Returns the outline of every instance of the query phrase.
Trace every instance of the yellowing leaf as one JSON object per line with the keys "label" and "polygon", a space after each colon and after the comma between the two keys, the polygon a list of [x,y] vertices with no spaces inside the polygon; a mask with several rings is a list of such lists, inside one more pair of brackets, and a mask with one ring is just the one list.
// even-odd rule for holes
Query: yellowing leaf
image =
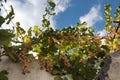
{"label": "yellowing leaf", "polygon": [[38,26],[34,26],[34,32],[37,33],[38,33],[39,30]]}
{"label": "yellowing leaf", "polygon": [[113,49],[116,49],[118,44],[118,39],[116,37],[113,41]]}
{"label": "yellowing leaf", "polygon": [[82,54],[82,58],[85,59],[87,58],[87,55],[86,54]]}
{"label": "yellowing leaf", "polygon": [[75,53],[75,56],[79,56],[79,53]]}
{"label": "yellowing leaf", "polygon": [[31,41],[29,37],[25,36],[24,38],[23,36],[23,42],[27,43]]}
{"label": "yellowing leaf", "polygon": [[118,17],[117,17],[116,21],[120,21],[120,16]]}

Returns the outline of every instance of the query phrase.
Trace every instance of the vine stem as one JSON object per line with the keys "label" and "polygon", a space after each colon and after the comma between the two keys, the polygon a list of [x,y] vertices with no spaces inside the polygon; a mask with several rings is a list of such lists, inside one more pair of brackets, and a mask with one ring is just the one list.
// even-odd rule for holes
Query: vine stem
{"label": "vine stem", "polygon": [[116,29],[116,31],[117,33],[120,27],[120,21],[113,21],[114,23],[118,23],[118,25]]}
{"label": "vine stem", "polygon": [[[120,21],[113,21],[114,23],[118,23],[118,27],[117,25],[116,30],[115,32],[117,33],[120,27]],[[114,34],[113,40],[114,39],[116,35]]]}
{"label": "vine stem", "polygon": [[23,42],[12,40],[11,39],[12,42],[17,43],[23,43]]}
{"label": "vine stem", "polygon": [[[2,3],[0,5],[1,5],[7,15],[9,14]],[[14,27],[13,26],[13,30],[15,26],[16,28],[16,26],[12,20],[10,21]]]}

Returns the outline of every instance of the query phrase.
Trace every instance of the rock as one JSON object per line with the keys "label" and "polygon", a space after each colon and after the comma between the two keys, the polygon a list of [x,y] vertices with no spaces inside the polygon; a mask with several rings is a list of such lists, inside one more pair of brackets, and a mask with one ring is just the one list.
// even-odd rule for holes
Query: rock
{"label": "rock", "polygon": [[[4,56],[3,55],[2,60],[0,63],[0,71],[5,70],[7,70],[9,74],[8,75],[8,80],[54,80],[54,76],[44,70],[40,70],[40,67],[38,63],[36,62],[31,63],[29,69],[30,71],[31,72],[24,75],[22,73],[22,68],[20,64],[18,63],[14,63],[7,58],[9,57]],[[69,79],[69,80],[73,80],[71,78],[67,76]]]}
{"label": "rock", "polygon": [[96,80],[120,80],[120,51],[116,51],[118,52],[113,53],[108,56],[107,57],[105,61],[105,63],[101,71],[97,76],[95,79]]}
{"label": "rock", "polygon": [[[39,64],[36,62],[31,63],[30,68],[29,66],[30,73],[28,73],[24,75],[22,73],[22,69],[20,64],[18,63],[14,63],[9,60],[8,57],[4,56],[3,55],[2,60],[0,63],[0,71],[5,70],[7,70],[9,72],[8,76],[8,80],[54,80],[54,76],[44,70],[40,70]],[[108,56],[107,57],[105,61],[105,63],[100,73],[96,76],[95,80],[120,80],[120,51],[116,51],[118,52],[113,53]],[[67,76],[68,78],[68,80],[72,80],[73,79],[69,76]]]}

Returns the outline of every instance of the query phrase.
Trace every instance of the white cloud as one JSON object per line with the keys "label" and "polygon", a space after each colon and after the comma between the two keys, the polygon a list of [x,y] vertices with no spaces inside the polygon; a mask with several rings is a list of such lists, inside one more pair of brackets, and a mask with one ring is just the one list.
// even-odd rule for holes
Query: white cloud
{"label": "white cloud", "polygon": [[[9,9],[8,5],[12,4],[13,8],[14,6],[15,18],[13,20],[14,23],[18,21],[21,23],[21,27],[22,27],[26,30],[30,29],[29,28],[29,27],[33,27],[35,25],[41,26],[42,15],[43,15],[45,11],[44,11],[46,6],[47,0],[8,0],[7,3],[6,5],[6,3],[4,4],[6,9]],[[57,13],[64,12],[67,8],[70,0],[53,0],[56,4],[55,12],[58,14],[56,16],[59,14]],[[56,23],[53,16],[52,18],[51,16],[50,21],[51,21],[51,25],[54,29],[55,27]],[[4,13],[3,14],[4,16]]]}
{"label": "white cloud", "polygon": [[[102,37],[106,37],[107,35],[107,31],[103,30],[99,31],[97,31],[97,35],[98,34]],[[101,45],[105,45],[106,43],[106,39],[104,38],[102,39],[101,40]]]}
{"label": "white cloud", "polygon": [[61,12],[64,12],[69,6],[70,0],[53,0],[56,4],[57,5],[55,9],[55,11],[57,14]]}
{"label": "white cloud", "polygon": [[11,4],[13,6],[15,14],[15,18],[13,20],[14,23],[18,21],[21,23],[21,27],[22,27],[26,30],[30,27],[34,26],[35,25],[39,25],[40,27],[40,21],[42,18],[43,13],[44,15],[44,11],[46,4],[45,6],[46,2],[45,0],[33,0],[35,1],[31,0],[27,0],[23,2],[25,3],[21,2],[21,0],[8,0],[6,5],[6,2],[5,4],[5,8],[8,9],[9,9],[8,6],[9,5]]}
{"label": "white cloud", "polygon": [[[104,30],[100,30],[102,31],[98,31],[97,34],[98,34],[102,37],[106,37],[107,36],[107,32]],[[106,39],[102,38],[104,39],[101,39],[101,45],[105,45],[106,43]]]}
{"label": "white cloud", "polygon": [[97,23],[97,21],[102,20],[102,16],[100,14],[100,5],[96,6],[93,6],[88,13],[81,17],[80,16],[80,21],[81,23],[85,21],[88,23],[88,27],[93,26],[95,26],[93,25]]}
{"label": "white cloud", "polygon": [[98,34],[102,37],[105,37],[107,34],[108,33],[104,30],[100,30],[102,31],[98,31],[97,34]]}

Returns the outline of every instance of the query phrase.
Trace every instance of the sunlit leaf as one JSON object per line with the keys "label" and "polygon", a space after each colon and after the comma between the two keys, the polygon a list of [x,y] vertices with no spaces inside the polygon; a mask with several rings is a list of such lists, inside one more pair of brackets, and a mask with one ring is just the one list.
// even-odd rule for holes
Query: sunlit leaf
{"label": "sunlit leaf", "polygon": [[26,37],[23,37],[23,41],[24,43],[28,43],[32,41],[31,40],[28,36],[24,36]]}
{"label": "sunlit leaf", "polygon": [[116,21],[120,22],[120,16],[118,16],[115,21]]}
{"label": "sunlit leaf", "polygon": [[118,44],[118,38],[115,38],[113,41],[113,49],[116,49]]}
{"label": "sunlit leaf", "polygon": [[34,32],[37,33],[38,33],[39,30],[38,26],[34,26]]}
{"label": "sunlit leaf", "polygon": [[114,16],[115,20],[119,15],[120,17],[120,4],[117,8],[116,13],[115,11]]}

